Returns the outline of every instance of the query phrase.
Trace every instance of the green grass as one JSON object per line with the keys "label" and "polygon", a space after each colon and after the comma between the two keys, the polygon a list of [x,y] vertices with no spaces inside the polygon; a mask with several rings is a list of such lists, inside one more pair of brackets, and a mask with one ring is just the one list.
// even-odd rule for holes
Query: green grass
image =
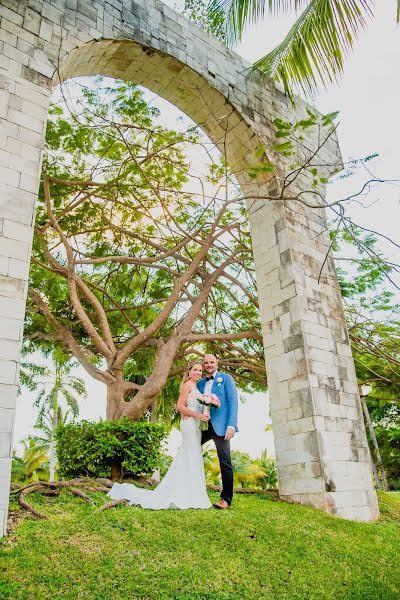
{"label": "green grass", "polygon": [[399,600],[400,594],[400,495],[383,493],[380,498],[382,518],[378,523],[365,524],[344,521],[310,508],[283,503],[267,495],[235,495],[234,508],[229,511],[149,511],[134,507],[119,507],[95,515],[91,506],[63,491],[61,497],[50,499],[31,494],[30,500],[50,517],[41,522],[21,513],[15,504],[11,513],[16,521],[11,534],[0,543],[0,598],[23,599],[158,600],[241,600],[245,599],[342,600]]}

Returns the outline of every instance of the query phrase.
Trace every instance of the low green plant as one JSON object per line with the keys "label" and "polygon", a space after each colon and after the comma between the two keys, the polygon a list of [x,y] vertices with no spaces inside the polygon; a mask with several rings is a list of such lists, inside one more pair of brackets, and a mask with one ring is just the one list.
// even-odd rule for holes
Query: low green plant
{"label": "low green plant", "polygon": [[60,424],[57,429],[56,435],[57,443],[58,475],[62,478],[71,478],[84,476],[95,477],[108,477],[119,478],[122,474],[137,475],[149,475],[159,466],[161,446],[168,432],[166,425],[144,421],[132,422],[126,418],[115,421],[105,421],[91,422],[84,420],[78,423]]}

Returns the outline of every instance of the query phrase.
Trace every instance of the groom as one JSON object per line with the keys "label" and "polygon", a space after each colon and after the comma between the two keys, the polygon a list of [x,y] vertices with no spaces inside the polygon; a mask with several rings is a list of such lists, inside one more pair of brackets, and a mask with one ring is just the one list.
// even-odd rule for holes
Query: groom
{"label": "groom", "polygon": [[218,509],[228,509],[232,501],[233,491],[233,472],[230,453],[230,441],[238,430],[237,425],[238,400],[236,386],[231,375],[219,372],[217,359],[214,355],[206,354],[203,360],[203,366],[207,376],[198,382],[197,387],[202,394],[215,394],[219,399],[221,404],[219,409],[211,408],[210,419],[208,429],[202,432],[201,444],[203,444],[212,439],[216,447],[220,465],[222,480],[221,500],[212,505]]}

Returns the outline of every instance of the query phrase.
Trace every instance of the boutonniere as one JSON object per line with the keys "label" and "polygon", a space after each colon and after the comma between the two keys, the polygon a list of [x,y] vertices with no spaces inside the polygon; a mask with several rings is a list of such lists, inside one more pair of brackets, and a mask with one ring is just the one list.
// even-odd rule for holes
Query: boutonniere
{"label": "boutonniere", "polygon": [[221,377],[217,377],[216,380],[217,386],[220,386],[223,381],[223,378]]}

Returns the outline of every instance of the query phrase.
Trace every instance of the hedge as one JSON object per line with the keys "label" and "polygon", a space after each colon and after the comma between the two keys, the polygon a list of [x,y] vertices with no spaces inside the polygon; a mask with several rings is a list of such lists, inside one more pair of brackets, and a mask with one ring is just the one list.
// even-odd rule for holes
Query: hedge
{"label": "hedge", "polygon": [[58,468],[58,476],[62,478],[72,478],[85,476],[92,477],[110,477],[112,473],[114,477],[122,473],[134,476],[141,475],[150,475],[158,466],[160,458],[161,446],[168,433],[167,426],[145,421],[132,421],[125,418],[117,421],[104,421],[92,422],[84,420],[77,423],[60,424],[56,432]]}

